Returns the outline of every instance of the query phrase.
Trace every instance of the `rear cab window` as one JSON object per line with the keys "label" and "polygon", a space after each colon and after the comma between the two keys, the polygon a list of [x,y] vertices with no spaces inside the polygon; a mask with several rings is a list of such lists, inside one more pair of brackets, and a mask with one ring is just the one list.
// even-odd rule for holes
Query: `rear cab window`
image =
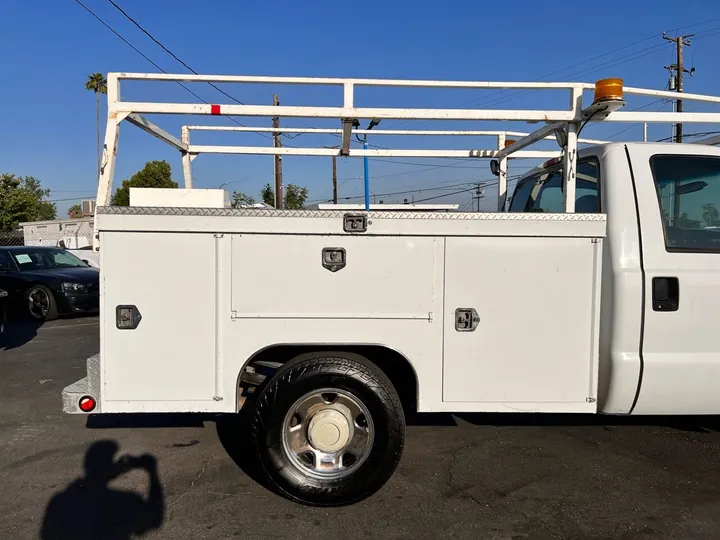
{"label": "rear cab window", "polygon": [[[517,185],[512,198],[509,212],[529,212],[560,213],[564,212],[563,201],[563,171],[561,167],[557,167],[520,180]],[[600,195],[599,161],[595,157],[582,160],[578,163],[576,175],[576,187],[575,208],[576,213],[597,213],[601,212]]]}
{"label": "rear cab window", "polygon": [[650,164],[662,214],[666,249],[670,251],[711,252],[720,252],[720,157],[670,154],[651,156]]}

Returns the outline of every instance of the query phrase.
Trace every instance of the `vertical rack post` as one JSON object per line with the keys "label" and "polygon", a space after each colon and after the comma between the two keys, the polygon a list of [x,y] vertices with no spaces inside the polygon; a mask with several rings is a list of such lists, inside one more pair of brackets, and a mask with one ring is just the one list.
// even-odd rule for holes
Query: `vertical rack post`
{"label": "vertical rack post", "polygon": [[[184,182],[184,186],[187,190],[192,188],[192,176],[191,157],[189,152],[187,151],[182,152],[182,162]],[[181,140],[187,149],[189,146],[189,130],[187,126],[182,126],[181,133]]]}
{"label": "vertical rack post", "polygon": [[571,89],[570,96],[570,108],[573,112],[575,117],[574,121],[568,122],[565,130],[567,139],[564,150],[563,159],[563,193],[564,211],[567,213],[575,213],[576,185],[577,140],[581,125],[582,119],[582,87],[575,86]]}
{"label": "vertical rack post", "polygon": [[127,115],[127,113],[116,113],[115,106],[118,101],[120,92],[119,85],[120,83],[116,73],[109,73],[107,77],[107,96],[108,118],[106,125],[106,130],[102,154],[100,172],[96,202],[96,206],[107,206],[110,200],[119,133],[119,124]]}
{"label": "vertical rack post", "polygon": [[[364,194],[365,210],[369,212],[370,206],[370,197],[369,174],[369,160],[367,154],[364,157]],[[368,150],[367,135],[366,133],[363,140],[363,146],[364,150]]]}
{"label": "vertical rack post", "polygon": [[[499,161],[498,189],[497,202],[497,211],[500,212],[504,211],[505,205],[507,198],[507,176],[508,158],[503,156]],[[506,140],[506,133],[502,133],[498,135],[498,150],[502,150],[505,146]]]}
{"label": "vertical rack post", "polygon": [[564,211],[567,213],[575,213],[576,186],[577,136],[579,128],[579,124],[575,122],[568,123],[566,131],[567,135],[567,142],[563,157],[563,179]]}

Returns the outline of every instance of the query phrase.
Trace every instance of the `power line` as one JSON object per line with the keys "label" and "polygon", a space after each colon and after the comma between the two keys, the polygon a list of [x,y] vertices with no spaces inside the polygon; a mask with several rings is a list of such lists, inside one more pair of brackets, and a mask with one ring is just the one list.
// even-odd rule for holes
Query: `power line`
{"label": "power line", "polygon": [[[657,34],[653,34],[636,41],[563,68],[543,75],[532,80],[532,82],[538,82],[552,76],[593,61],[657,38]],[[565,76],[569,78],[575,77],[585,74],[591,73],[597,69],[613,63],[619,60],[628,59],[616,64],[618,65],[632,61],[654,53],[662,48],[662,46],[654,46],[634,52],[626,56],[597,65],[577,73]],[[507,91],[507,89],[501,89],[472,100],[459,104],[461,106],[478,103],[493,96]],[[677,30],[684,29],[700,26],[714,22],[720,21],[720,17],[714,18],[684,26]],[[528,91],[526,90],[521,90],[502,98],[494,100],[490,103],[501,103],[512,97]],[[395,127],[409,123],[407,120],[391,125],[391,127]],[[428,124],[424,122],[416,125],[418,127]],[[701,32],[709,32],[717,28],[712,28]],[[638,54],[649,50],[654,49],[644,54]],[[716,34],[711,34],[703,37],[709,37]]]}
{"label": "power line", "polygon": [[[531,82],[538,82],[542,80],[573,68],[593,61],[639,44],[656,38],[655,34],[634,42],[588,59],[571,65],[566,67],[543,75],[532,80]],[[463,106],[472,104],[476,104],[489,98],[495,95],[501,94],[507,91],[507,89],[500,89],[475,99],[459,104],[459,106]],[[512,93],[511,96],[504,96],[499,99],[503,100],[508,97],[519,95],[528,91],[526,90],[521,90]],[[394,127],[408,123],[408,120],[397,124],[393,124]],[[417,127],[428,124],[427,122],[417,125]],[[498,100],[494,100],[490,102],[493,103]]]}
{"label": "power line", "polygon": [[[684,135],[684,137],[692,137],[712,135],[720,134],[720,131],[707,131],[705,132],[699,132],[687,134]],[[657,140],[656,142],[662,142],[671,141],[675,138],[672,135],[671,137],[667,137],[662,139]]]}
{"label": "power line", "polygon": [[[665,101],[664,97],[659,99],[655,100],[644,105],[630,110],[627,112],[631,112],[643,109],[653,105],[659,102],[663,102],[660,108],[657,109],[656,112],[661,110],[665,106]],[[611,139],[621,134],[626,132],[632,128],[641,124],[639,123],[635,123],[620,130],[609,136],[605,137],[607,139]]]}
{"label": "power line", "polygon": [[96,194],[91,194],[93,195],[87,195],[74,197],[72,198],[54,199],[46,201],[47,202],[56,203],[54,202],[59,202],[74,201],[78,200],[94,198]]}
{"label": "power line", "polygon": [[[177,61],[194,74],[198,75],[198,72],[177,56],[157,39],[113,0],[107,0],[114,7],[126,18],[145,34],[154,42]],[[220,88],[212,82],[208,82],[209,85],[224,95],[240,105],[244,105],[244,103]]]}
{"label": "power line", "polygon": [[[131,16],[113,0],[108,0],[108,2],[133,24],[146,35],[155,43],[192,73],[198,75],[199,73],[188,64],[180,58],[155,37],[136,20]],[[212,82],[208,82],[207,84],[236,103],[241,105],[245,105],[245,103],[222,89]],[[252,133],[269,139],[273,137],[264,133],[256,132]],[[231,117],[227,117],[240,126],[246,127],[242,124]],[[295,136],[290,136],[286,134],[279,135],[289,138],[295,138]]]}
{"label": "power line", "polygon": [[[165,70],[143,53],[102,19],[79,0],[74,1],[83,8],[108,29],[147,61],[163,73],[167,73]],[[179,82],[176,83],[179,85],[195,97],[200,100],[206,103],[208,103],[186,86]]]}
{"label": "power line", "polygon": [[65,190],[49,188],[52,193],[83,193],[87,191],[87,189],[79,190]]}
{"label": "power line", "polygon": [[[419,193],[429,191],[437,191],[445,189],[453,189],[462,186],[476,185],[477,181],[468,181],[449,186],[441,187],[430,187],[407,190],[382,193],[373,193],[374,196],[386,196],[403,195],[415,193]],[[364,194],[352,196],[339,197],[340,200],[351,200],[364,198]],[[330,199],[327,198],[315,200],[309,202],[322,202]]]}
{"label": "power line", "polygon": [[[660,44],[636,51],[625,56],[619,57],[565,76],[565,77],[572,78],[595,72],[600,68],[610,65],[620,65],[646,56],[662,49],[665,44]],[[533,82],[539,81],[551,76],[584,64],[632,47],[641,43],[658,38],[657,34],[653,34],[640,40],[596,56],[563,69],[552,72],[535,79]],[[712,22],[720,21],[720,17],[715,18],[682,27],[679,29],[685,29],[711,23]],[[467,103],[474,103],[491,96],[489,95]],[[718,28],[713,28],[699,32],[701,33],[715,30]],[[527,92],[527,90],[522,90],[513,94],[515,95]],[[492,94],[503,92],[505,90],[500,90]],[[504,102],[504,99],[499,102]],[[493,103],[497,102],[496,99]]]}
{"label": "power line", "polygon": [[439,195],[437,196],[416,200],[414,201],[415,203],[426,202],[428,201],[451,196],[472,191],[476,189],[477,188],[473,187],[468,189],[457,191],[452,193]]}
{"label": "power line", "polygon": [[706,38],[711,37],[718,35],[720,35],[720,28],[716,28],[718,29],[712,29],[716,31],[706,34],[701,34],[703,35],[698,34],[699,37],[695,37],[695,41]]}
{"label": "power line", "polygon": [[[569,78],[575,78],[594,73],[605,67],[614,66],[618,66],[642,58],[660,51],[667,46],[664,44],[659,44],[636,51],[627,55],[604,62],[566,76]],[[486,106],[495,105],[506,102],[521,94],[528,92],[528,90],[521,90],[502,98],[496,99],[486,104]],[[706,30],[699,33],[704,37],[709,37],[715,33],[707,35],[702,32],[708,32],[716,30],[720,30],[720,27]],[[720,18],[710,20],[700,24],[704,24],[720,19]],[[640,41],[647,41],[648,38]],[[697,25],[688,25],[692,27]],[[657,36],[652,36],[653,39]]]}
{"label": "power line", "polygon": [[[621,65],[644,57],[656,53],[665,48],[666,44],[660,44],[638,51],[636,51],[628,55],[599,64],[590,67],[578,72],[568,75],[567,78],[575,78],[594,73],[606,67]],[[508,95],[494,100],[485,104],[485,106],[496,105],[510,101],[520,95],[528,92],[528,90],[520,90]]]}
{"label": "power line", "polygon": [[[167,74],[168,72],[152,60],[118,32],[107,23],[89,8],[79,0],[74,1],[89,13],[104,26],[119,38],[152,65],[161,72]],[[175,80],[175,82],[196,98],[205,104],[209,104],[209,102],[201,97],[181,82]],[[240,126],[245,127],[246,126],[232,117],[223,115],[231,121]],[[270,138],[266,133],[251,132],[254,134],[266,138]]]}
{"label": "power line", "polygon": [[[425,187],[421,187],[413,189],[383,193],[375,193],[374,196],[385,196],[402,195],[414,193],[419,193],[429,191],[437,191],[445,189],[452,189],[463,186],[472,186],[474,190],[479,181],[485,187],[490,187],[498,183],[497,177],[490,179],[476,179],[460,182],[462,179],[454,179],[436,183]],[[533,167],[521,172],[521,173],[508,177],[508,185],[521,178]],[[361,193],[360,195],[340,197],[341,200],[348,200],[361,199],[365,196]],[[330,200],[330,198],[323,198],[310,201],[308,203],[324,202]],[[459,182],[455,184],[439,187],[442,183],[447,184],[452,182]],[[448,196],[453,194],[445,194],[441,196]]]}

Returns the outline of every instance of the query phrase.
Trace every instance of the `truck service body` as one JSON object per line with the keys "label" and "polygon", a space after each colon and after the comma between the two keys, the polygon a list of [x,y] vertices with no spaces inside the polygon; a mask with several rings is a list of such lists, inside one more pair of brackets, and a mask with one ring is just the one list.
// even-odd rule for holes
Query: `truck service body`
{"label": "truck service body", "polygon": [[[101,274],[100,354],[88,360],[88,377],[64,389],[64,410],[71,413],[199,412],[249,414],[248,432],[271,487],[299,503],[328,505],[351,503],[373,493],[390,477],[400,457],[404,434],[404,408],[425,412],[545,412],[628,414],[717,414],[720,410],[720,343],[714,335],[720,301],[720,225],[715,208],[720,204],[720,150],[708,145],[615,142],[577,148],[579,132],[587,121],[624,121],[623,90],[618,84],[568,85],[572,97],[570,112],[545,111],[543,128],[514,142],[498,131],[497,149],[466,152],[466,156],[495,158],[492,171],[498,174],[498,212],[238,209],[164,204],[108,207],[120,115],[182,151],[187,189],[191,186],[190,161],[202,153],[270,153],[255,147],[192,147],[186,128],[180,141],[138,115],[158,108],[118,100],[119,78],[142,78],[137,74],[110,74],[108,134],[95,215]],[[350,118],[382,116],[444,119],[448,110],[366,111],[350,108],[355,80],[324,80],[344,85],[345,107],[333,111],[283,110],[291,116],[337,116],[343,123],[340,155],[369,155],[349,148]],[[506,205],[508,158],[551,157],[546,163],[522,176]],[[522,150],[553,133],[562,147],[560,152]],[[271,114],[261,106],[227,106],[227,114]],[[187,109],[166,103],[175,112],[215,114],[219,107]],[[508,119],[535,119],[534,111],[504,112]],[[495,119],[499,111],[470,112],[469,119]],[[582,92],[595,89],[593,105],[582,108]],[[648,121],[674,121],[678,113],[665,113]],[[322,149],[307,149],[307,155],[333,155]],[[718,98],[695,96],[698,101],[716,102]]]}

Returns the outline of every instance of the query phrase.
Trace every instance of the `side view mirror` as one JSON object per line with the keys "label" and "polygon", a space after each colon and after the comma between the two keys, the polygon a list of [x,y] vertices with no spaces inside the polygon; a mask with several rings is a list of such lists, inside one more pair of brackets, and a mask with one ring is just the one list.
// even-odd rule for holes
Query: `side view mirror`
{"label": "side view mirror", "polygon": [[495,176],[499,176],[500,172],[499,161],[494,159],[490,161],[490,167],[491,173]]}
{"label": "side view mirror", "polygon": [[86,259],[81,259],[83,263],[84,262],[85,264],[89,264],[89,261]]}

